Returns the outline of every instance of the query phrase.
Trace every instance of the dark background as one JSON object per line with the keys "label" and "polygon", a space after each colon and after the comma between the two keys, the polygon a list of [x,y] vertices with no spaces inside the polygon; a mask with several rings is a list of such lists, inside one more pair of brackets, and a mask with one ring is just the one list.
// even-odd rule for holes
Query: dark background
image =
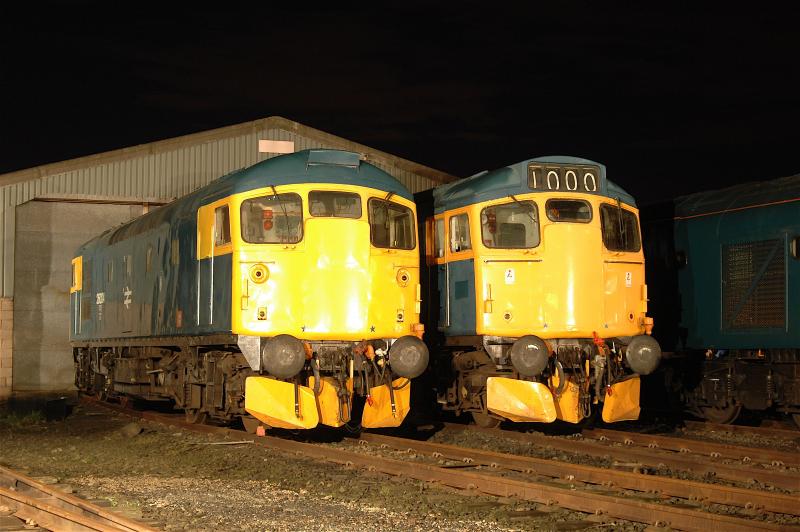
{"label": "dark background", "polygon": [[739,11],[689,3],[653,7],[639,3],[533,2],[522,11],[483,1],[448,5],[408,2],[392,7],[373,5],[318,8],[287,2],[274,5],[184,5],[74,2],[37,5],[24,12],[7,4],[0,8],[0,98],[0,173],[275,115],[279,115],[460,176],[542,155],[567,153],[607,164],[610,177],[646,204],[682,194],[745,181],[769,179],[799,173],[797,126],[800,112],[798,16],[790,10],[767,10],[764,2]]}

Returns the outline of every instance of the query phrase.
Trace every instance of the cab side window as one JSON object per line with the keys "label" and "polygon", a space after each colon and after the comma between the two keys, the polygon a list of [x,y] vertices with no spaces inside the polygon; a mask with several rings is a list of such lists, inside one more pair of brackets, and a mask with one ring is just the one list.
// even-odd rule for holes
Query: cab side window
{"label": "cab side window", "polygon": [[471,245],[469,227],[469,220],[467,214],[460,214],[450,218],[450,248],[451,252],[455,253],[471,249]]}
{"label": "cab side window", "polygon": [[436,219],[435,222],[435,229],[434,246],[435,258],[444,258],[445,254],[445,232],[444,219]]}
{"label": "cab side window", "polygon": [[215,209],[214,234],[214,245],[219,246],[227,244],[231,242],[230,220],[229,209],[228,205],[223,205]]}

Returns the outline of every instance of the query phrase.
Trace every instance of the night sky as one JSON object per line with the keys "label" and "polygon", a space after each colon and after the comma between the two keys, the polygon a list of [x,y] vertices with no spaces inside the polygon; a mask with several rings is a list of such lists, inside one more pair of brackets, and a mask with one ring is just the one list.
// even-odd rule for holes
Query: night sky
{"label": "night sky", "polygon": [[0,119],[0,173],[277,115],[461,176],[539,156],[557,154],[585,157],[607,164],[609,176],[645,204],[721,185],[800,174],[797,125],[800,120],[800,17],[789,11],[769,11],[766,3],[751,4],[752,11],[721,10],[694,3],[645,6],[641,3],[533,2],[523,12],[504,8],[497,2],[422,3],[406,2],[387,8],[376,2],[359,7],[300,8],[301,3],[289,2],[214,8],[189,4],[165,12],[164,4],[63,2],[22,12],[6,3],[0,9],[2,115]]}

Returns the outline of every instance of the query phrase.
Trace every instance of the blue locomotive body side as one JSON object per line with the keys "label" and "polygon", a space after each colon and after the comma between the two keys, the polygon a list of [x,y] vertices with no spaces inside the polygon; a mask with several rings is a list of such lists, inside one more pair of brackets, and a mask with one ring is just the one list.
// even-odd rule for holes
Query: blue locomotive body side
{"label": "blue locomotive body side", "polygon": [[[187,196],[125,225],[107,232],[81,247],[75,255],[82,256],[83,290],[72,294],[72,340],[80,340],[112,338],[198,335],[231,331],[231,254],[196,261],[197,209],[217,197],[204,194]],[[199,284],[199,278],[207,280]]]}
{"label": "blue locomotive body side", "polygon": [[800,234],[800,176],[773,181],[769,184],[757,183],[683,197],[676,202],[675,249],[679,258],[678,283],[681,296],[681,326],[687,331],[686,347],[693,349],[759,349],[792,348],[800,346],[800,329],[796,321],[800,313],[800,299],[796,287],[800,274],[797,245]]}

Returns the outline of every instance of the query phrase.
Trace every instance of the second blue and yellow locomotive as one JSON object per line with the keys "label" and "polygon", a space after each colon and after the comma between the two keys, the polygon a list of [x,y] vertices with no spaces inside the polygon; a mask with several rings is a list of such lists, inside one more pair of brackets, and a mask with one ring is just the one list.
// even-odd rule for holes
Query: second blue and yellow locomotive
{"label": "second blue and yellow locomotive", "polygon": [[83,391],[172,401],[196,422],[208,416],[224,421],[257,419],[271,427],[310,428],[320,423],[336,427],[350,421],[354,394],[366,396],[361,422],[366,427],[398,426],[409,410],[409,380],[426,369],[428,356],[418,318],[421,304],[414,204],[410,193],[396,179],[360,159],[359,154],[334,150],[308,150],[270,159],[224,177],[168,205],[103,234],[80,247],[74,260],[71,294],[71,337],[77,369],[76,384]]}
{"label": "second blue and yellow locomotive", "polygon": [[548,157],[532,159],[446,185],[433,190],[433,215],[427,223],[428,302],[437,306],[428,319],[437,322],[441,336],[433,358],[439,403],[446,411],[471,412],[478,424],[493,425],[501,420],[550,422],[559,419],[575,423],[588,416],[600,401],[605,422],[639,417],[639,375],[653,372],[661,357],[659,345],[650,335],[654,322],[647,315],[647,292],[637,210],[632,197],[606,178],[605,166],[588,160],[569,157]]}

